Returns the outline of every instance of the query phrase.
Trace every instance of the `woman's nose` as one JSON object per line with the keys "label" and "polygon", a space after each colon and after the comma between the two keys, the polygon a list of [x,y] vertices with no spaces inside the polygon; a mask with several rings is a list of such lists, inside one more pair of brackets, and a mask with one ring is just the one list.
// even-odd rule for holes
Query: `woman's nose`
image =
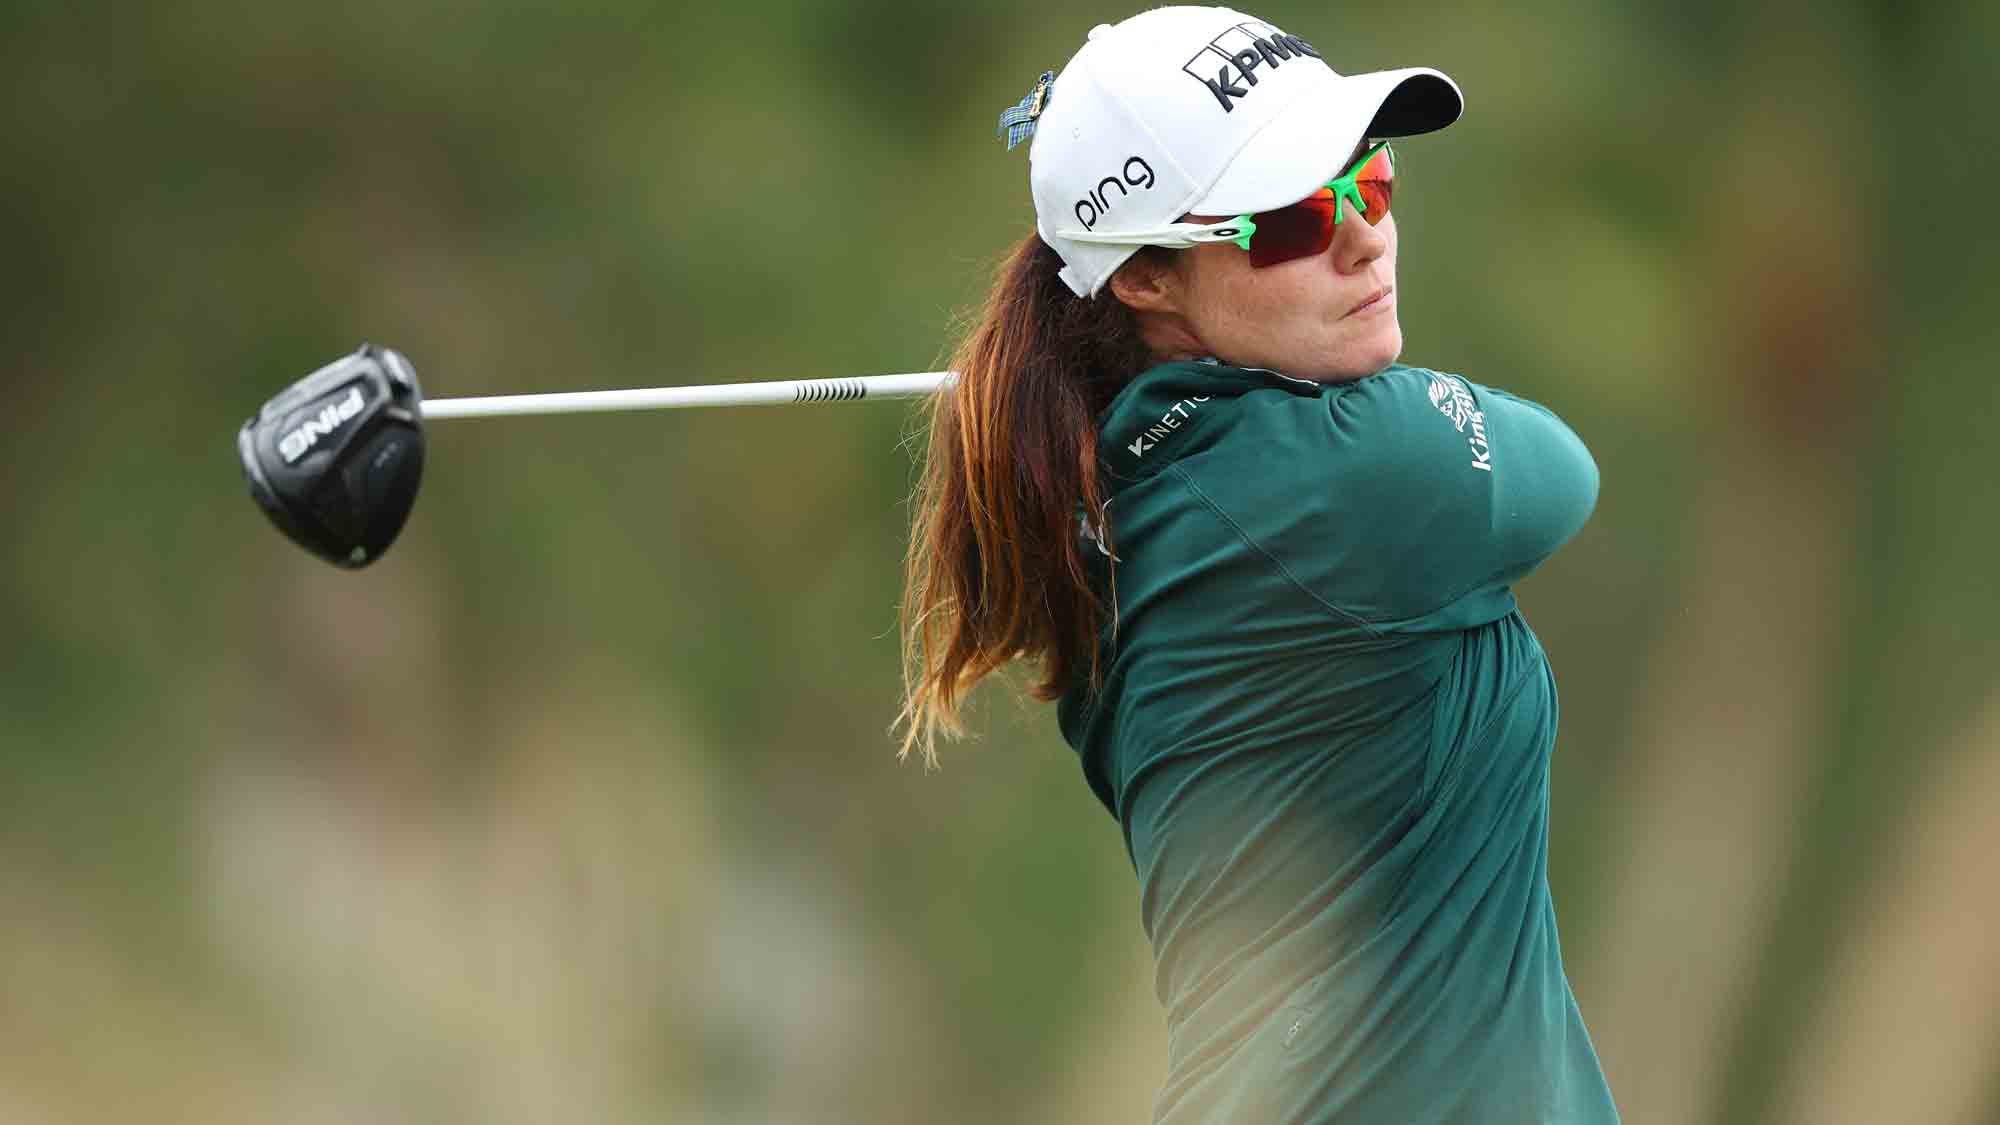
{"label": "woman's nose", "polygon": [[1341,199],[1341,217],[1336,229],[1332,250],[1336,267],[1343,274],[1356,273],[1386,252],[1388,245],[1387,235],[1367,222],[1348,200]]}

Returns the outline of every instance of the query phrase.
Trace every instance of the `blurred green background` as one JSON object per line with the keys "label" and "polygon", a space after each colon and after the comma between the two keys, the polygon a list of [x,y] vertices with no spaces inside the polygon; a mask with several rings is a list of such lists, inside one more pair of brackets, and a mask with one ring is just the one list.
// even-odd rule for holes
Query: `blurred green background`
{"label": "blurred green background", "polygon": [[[11,356],[0,434],[0,1119],[9,1122],[1142,1122],[1165,1062],[1131,869],[1045,710],[986,691],[971,742],[934,774],[893,758],[898,574],[915,453],[913,412],[898,403],[438,424],[417,515],[384,563],[337,573],[280,539],[242,494],[232,434],[267,395],[367,338],[405,350],[435,396],[923,370],[937,365],[998,252],[1031,224],[1026,158],[993,139],[995,115],[1126,5],[1028,0],[979,8],[890,0],[733,3],[12,3],[0,13],[0,314]],[[1634,1122],[2000,1122],[2000,681],[1994,673],[1994,247],[1978,211],[2000,179],[1987,75],[2000,7],[1851,0],[1594,5],[1561,0],[1340,10],[1286,0],[1255,7],[1347,71],[1434,64],[1460,80],[1470,108],[1451,131],[1400,146],[1404,357],[1548,401],[1587,439],[1603,470],[1595,521],[1521,590],[1564,688],[1551,867],[1574,985],[1626,1118]]]}

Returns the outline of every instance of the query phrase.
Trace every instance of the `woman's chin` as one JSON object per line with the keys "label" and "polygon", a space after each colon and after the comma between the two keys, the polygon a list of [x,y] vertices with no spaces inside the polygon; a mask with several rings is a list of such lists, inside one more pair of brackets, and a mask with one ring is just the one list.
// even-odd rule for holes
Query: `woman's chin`
{"label": "woman's chin", "polygon": [[1400,328],[1394,319],[1390,320],[1364,338],[1350,342],[1339,354],[1312,376],[1313,381],[1325,383],[1349,382],[1377,373],[1394,363],[1401,353],[1403,344]]}
{"label": "woman's chin", "polygon": [[1376,348],[1377,365],[1372,370],[1379,371],[1395,362],[1403,350],[1403,338],[1399,323],[1392,317],[1385,326]]}

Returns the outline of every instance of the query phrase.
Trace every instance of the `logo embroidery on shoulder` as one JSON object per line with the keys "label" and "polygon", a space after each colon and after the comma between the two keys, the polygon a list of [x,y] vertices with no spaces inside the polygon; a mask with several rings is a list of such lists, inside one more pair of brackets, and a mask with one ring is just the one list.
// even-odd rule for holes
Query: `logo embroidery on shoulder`
{"label": "logo embroidery on shoulder", "polygon": [[1137,460],[1157,445],[1159,441],[1181,426],[1198,404],[1210,401],[1211,396],[1191,396],[1174,404],[1164,412],[1159,422],[1146,427],[1133,442],[1128,444],[1127,448]]}
{"label": "logo embroidery on shoulder", "polygon": [[1429,399],[1461,433],[1468,433],[1468,445],[1472,456],[1471,465],[1474,469],[1492,472],[1491,451],[1484,423],[1484,412],[1478,409],[1464,381],[1452,375],[1433,373],[1428,392]]}

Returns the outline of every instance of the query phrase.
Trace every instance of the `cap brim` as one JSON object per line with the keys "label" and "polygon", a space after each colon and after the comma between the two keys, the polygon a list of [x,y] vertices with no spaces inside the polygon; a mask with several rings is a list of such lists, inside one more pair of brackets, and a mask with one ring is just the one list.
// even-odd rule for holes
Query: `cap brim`
{"label": "cap brim", "polygon": [[1454,81],[1438,70],[1418,67],[1333,77],[1327,91],[1301,96],[1250,139],[1206,195],[1187,210],[1189,214],[1223,217],[1282,208],[1307,196],[1336,175],[1364,137],[1404,137],[1443,129],[1461,116],[1464,100]]}

